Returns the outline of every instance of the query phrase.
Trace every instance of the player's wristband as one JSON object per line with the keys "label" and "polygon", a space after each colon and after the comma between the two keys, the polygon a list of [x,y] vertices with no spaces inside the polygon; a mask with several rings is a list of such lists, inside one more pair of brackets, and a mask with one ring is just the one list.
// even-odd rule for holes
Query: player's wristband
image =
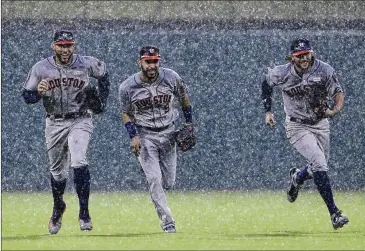
{"label": "player's wristband", "polygon": [[41,99],[41,95],[39,95],[38,91],[29,90],[25,89],[23,89],[22,95],[26,103],[31,104],[36,103]]}
{"label": "player's wristband", "polygon": [[189,106],[182,107],[183,114],[185,118],[185,122],[188,123],[192,123],[192,107],[191,105],[187,105]]}
{"label": "player's wristband", "polygon": [[125,126],[127,130],[127,132],[128,132],[131,139],[136,136],[138,135],[135,124],[132,122],[130,121],[126,123]]}

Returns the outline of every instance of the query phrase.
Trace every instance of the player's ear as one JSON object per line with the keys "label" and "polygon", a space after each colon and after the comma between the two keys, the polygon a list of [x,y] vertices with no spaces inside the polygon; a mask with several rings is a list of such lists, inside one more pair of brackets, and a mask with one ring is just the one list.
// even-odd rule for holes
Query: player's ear
{"label": "player's ear", "polygon": [[141,66],[141,60],[137,60],[138,67],[139,66]]}
{"label": "player's ear", "polygon": [[286,61],[290,61],[291,63],[292,59],[292,55],[290,54],[288,54],[285,58]]}

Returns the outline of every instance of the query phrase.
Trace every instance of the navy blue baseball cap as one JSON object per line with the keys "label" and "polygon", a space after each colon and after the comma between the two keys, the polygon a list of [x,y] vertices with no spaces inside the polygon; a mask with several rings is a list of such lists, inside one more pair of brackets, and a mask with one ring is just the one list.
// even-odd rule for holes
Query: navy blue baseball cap
{"label": "navy blue baseball cap", "polygon": [[54,36],[53,40],[54,44],[74,44],[74,38],[73,33],[69,30],[57,30],[54,35]]}
{"label": "navy blue baseball cap", "polygon": [[311,46],[309,40],[301,38],[302,39],[297,39],[292,42],[290,49],[292,55],[297,56],[299,55],[308,53],[313,51]]}
{"label": "navy blue baseball cap", "polygon": [[159,60],[161,58],[159,53],[159,49],[157,47],[153,46],[144,46],[146,47],[142,47],[140,51],[140,59],[143,60],[152,60],[157,59]]}

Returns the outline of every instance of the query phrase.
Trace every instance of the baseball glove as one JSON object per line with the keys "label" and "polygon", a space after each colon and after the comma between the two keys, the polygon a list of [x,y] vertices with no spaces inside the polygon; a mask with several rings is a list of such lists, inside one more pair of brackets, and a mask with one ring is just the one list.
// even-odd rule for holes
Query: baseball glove
{"label": "baseball glove", "polygon": [[85,102],[87,106],[90,110],[96,114],[98,114],[102,112],[103,110],[103,103],[102,103],[97,91],[95,87],[90,87],[92,88],[89,88],[84,91],[86,95]]}
{"label": "baseball glove", "polygon": [[325,113],[328,108],[329,108],[328,99],[328,93],[324,85],[318,85],[313,87],[312,88],[309,93],[309,104],[318,119],[323,118],[325,117]]}
{"label": "baseball glove", "polygon": [[185,125],[184,125],[182,129],[178,130],[176,134],[176,139],[177,145],[183,153],[191,149],[196,143],[196,139],[194,133],[194,129],[193,125],[189,124]]}

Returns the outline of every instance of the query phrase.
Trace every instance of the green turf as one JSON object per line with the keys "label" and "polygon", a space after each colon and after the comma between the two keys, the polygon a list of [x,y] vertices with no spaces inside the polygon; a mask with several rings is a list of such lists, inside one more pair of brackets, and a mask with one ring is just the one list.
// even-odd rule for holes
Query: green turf
{"label": "green turf", "polygon": [[177,234],[164,234],[160,228],[159,222],[147,192],[129,193],[92,193],[90,199],[90,209],[95,228],[90,232],[80,232],[78,224],[78,204],[76,196],[73,192],[66,193],[67,210],[63,218],[63,227],[57,235],[48,235],[47,225],[51,212],[52,200],[51,193],[2,193],[2,250],[365,250],[365,197],[364,192],[336,192],[335,198],[338,205],[350,219],[350,224],[336,231],[332,228],[327,210],[318,193],[310,190],[302,191],[295,203],[286,202],[285,191],[217,192],[168,192],[168,202],[177,223]]}

